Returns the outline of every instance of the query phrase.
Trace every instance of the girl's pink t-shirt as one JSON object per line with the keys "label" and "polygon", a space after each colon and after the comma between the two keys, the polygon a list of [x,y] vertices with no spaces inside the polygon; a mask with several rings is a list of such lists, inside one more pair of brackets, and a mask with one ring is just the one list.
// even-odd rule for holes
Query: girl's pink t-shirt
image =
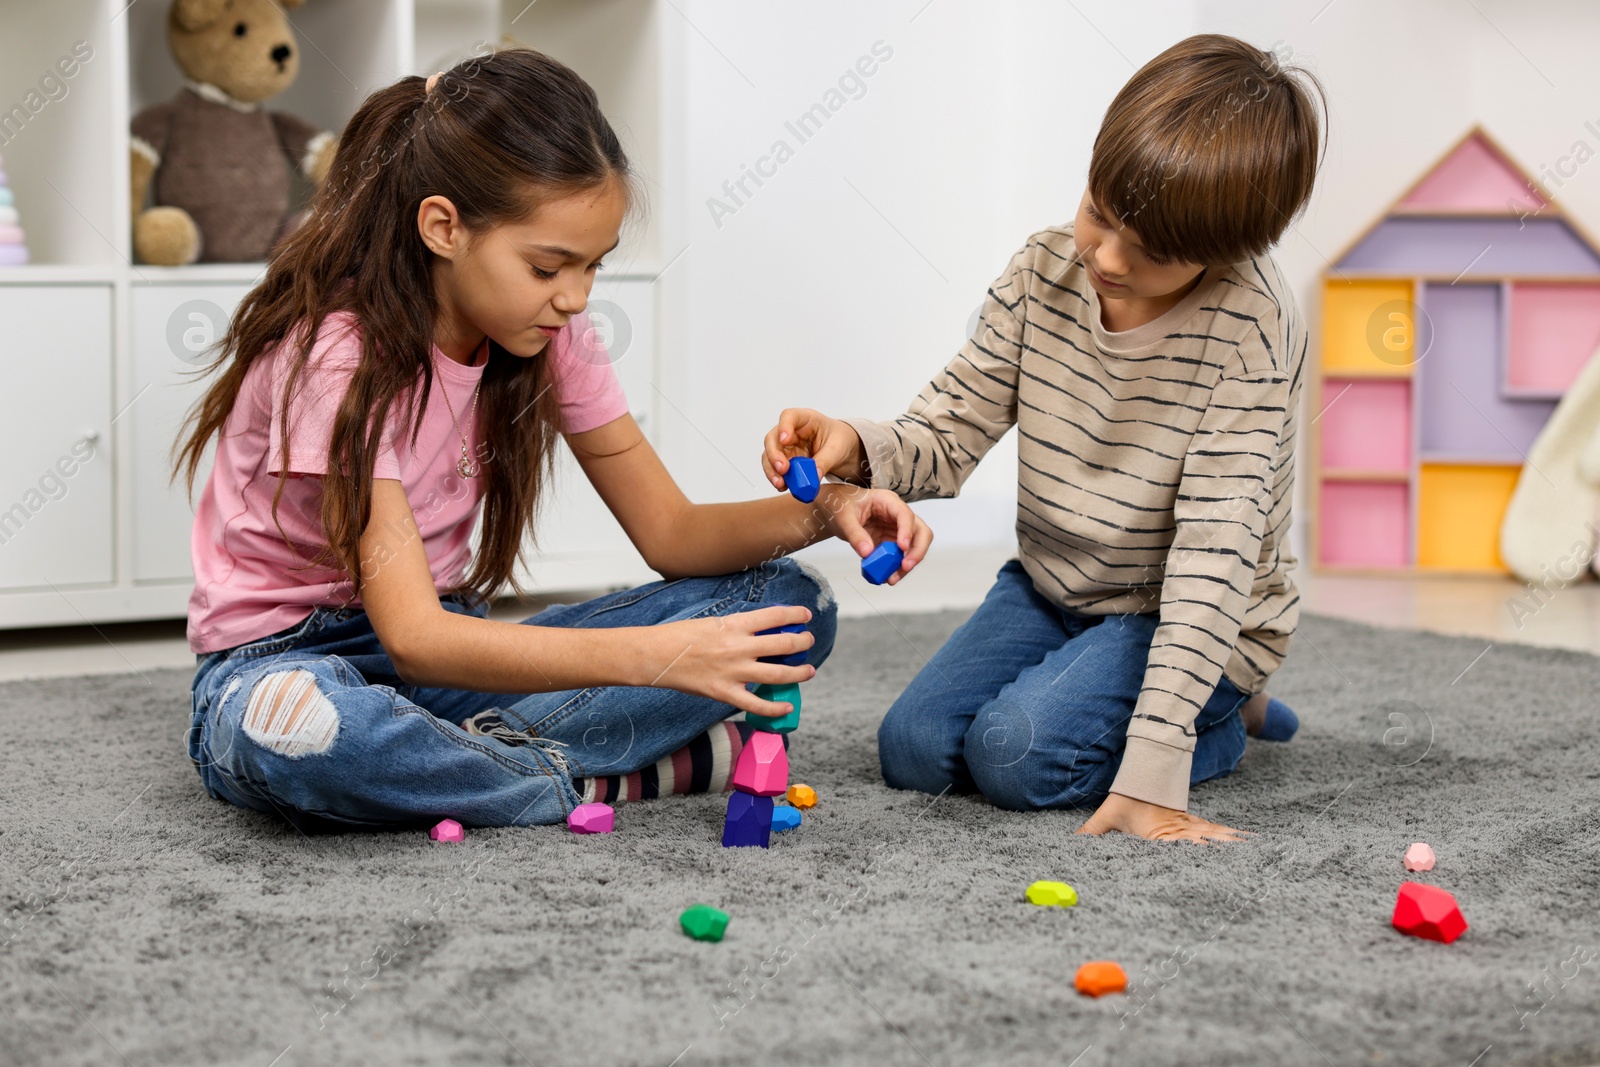
{"label": "girl's pink t-shirt", "polygon": [[[277,632],[305,619],[314,607],[362,607],[351,582],[329,566],[300,570],[327,544],[321,533],[321,481],[314,476],[326,473],[333,421],[361,355],[358,323],[350,312],[330,314],[321,327],[289,412],[291,455],[275,526],[271,511],[282,447],[279,424],[290,351],[280,344],[252,363],[218,442],[213,466],[196,509],[191,546],[195,585],[189,601],[187,637],[195,654],[227,649]],[[466,367],[432,347],[433,382],[414,450],[404,426],[407,414],[404,398],[392,406],[373,477],[400,480],[418,526],[436,588],[441,591],[457,583],[467,571],[483,487],[481,476],[463,480],[456,470],[464,432],[469,456],[480,458],[477,417],[466,417],[489,354],[487,339]],[[628,413],[625,394],[587,314],[579,314],[552,339],[547,349],[564,433],[582,433]],[[446,393],[462,426],[459,434],[446,399]]]}

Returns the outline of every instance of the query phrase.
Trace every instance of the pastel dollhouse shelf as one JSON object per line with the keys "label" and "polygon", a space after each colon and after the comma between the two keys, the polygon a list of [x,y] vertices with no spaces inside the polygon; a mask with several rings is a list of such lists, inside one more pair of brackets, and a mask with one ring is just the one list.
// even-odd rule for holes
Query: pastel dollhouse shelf
{"label": "pastel dollhouse shelf", "polygon": [[1473,128],[1340,255],[1323,275],[1323,314],[1314,397],[1312,561],[1324,570],[1504,573],[1497,545],[1502,518],[1529,450],[1562,394],[1600,343],[1600,249],[1481,128]]}

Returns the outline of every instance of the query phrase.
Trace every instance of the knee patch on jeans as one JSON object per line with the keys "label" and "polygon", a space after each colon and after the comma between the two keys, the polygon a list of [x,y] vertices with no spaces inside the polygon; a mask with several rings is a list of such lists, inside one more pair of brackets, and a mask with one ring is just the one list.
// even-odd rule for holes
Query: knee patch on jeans
{"label": "knee patch on jeans", "polygon": [[312,672],[302,669],[275,672],[262,677],[252,688],[242,720],[242,727],[247,736],[267,749],[290,758],[326,751],[334,741],[339,727],[339,715],[336,707],[319,688]]}
{"label": "knee patch on jeans", "polygon": [[804,560],[794,559],[800,571],[817,585],[819,591],[816,607],[816,611],[825,611],[833,607],[835,599],[831,586],[827,579],[819,569]]}

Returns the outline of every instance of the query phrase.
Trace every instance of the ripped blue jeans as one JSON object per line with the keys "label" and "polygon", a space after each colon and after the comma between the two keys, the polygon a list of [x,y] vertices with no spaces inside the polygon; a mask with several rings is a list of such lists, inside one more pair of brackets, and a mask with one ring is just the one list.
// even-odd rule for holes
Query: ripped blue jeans
{"label": "ripped blue jeans", "polygon": [[[278,814],[305,832],[423,826],[447,816],[474,827],[560,823],[579,802],[573,778],[636,772],[680,748],[732,712],[729,705],[663,688],[614,686],[529,694],[503,694],[410,685],[400,679],[362,609],[317,608],[301,623],[253,642],[197,656],[187,750],[209,795],[242,807]],[[521,621],[522,625],[601,628],[639,626],[741,612],[774,605],[802,605],[812,610],[810,663],[821,666],[834,644],[836,612],[831,591],[822,577],[786,558],[727,576],[660,581],[576,604],[555,605]],[[460,724],[488,708],[527,737],[515,744],[467,732]],[[482,617],[487,610],[455,594],[439,600],[445,610]]]}

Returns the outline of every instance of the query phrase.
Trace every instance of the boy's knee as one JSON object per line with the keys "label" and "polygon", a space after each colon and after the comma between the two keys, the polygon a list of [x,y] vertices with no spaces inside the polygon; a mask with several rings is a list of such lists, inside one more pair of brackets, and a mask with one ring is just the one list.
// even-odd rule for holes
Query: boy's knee
{"label": "boy's knee", "polygon": [[980,789],[986,777],[998,780],[1013,778],[1039,759],[1035,747],[1037,728],[1029,710],[1017,703],[997,698],[979,709],[966,733],[963,755]]}
{"label": "boy's knee", "polygon": [[1086,803],[1104,774],[1095,752],[1060,747],[1058,742],[1048,742],[1026,707],[998,700],[981,709],[968,732],[963,756],[977,789],[994,805],[1010,810],[1025,811],[1076,806]]}
{"label": "boy's knee", "polygon": [[877,731],[880,768],[886,785],[895,789],[929,791],[927,787],[931,780],[940,776],[939,770],[949,755],[936,751],[928,731],[915,722],[915,710],[897,701],[887,712]]}

